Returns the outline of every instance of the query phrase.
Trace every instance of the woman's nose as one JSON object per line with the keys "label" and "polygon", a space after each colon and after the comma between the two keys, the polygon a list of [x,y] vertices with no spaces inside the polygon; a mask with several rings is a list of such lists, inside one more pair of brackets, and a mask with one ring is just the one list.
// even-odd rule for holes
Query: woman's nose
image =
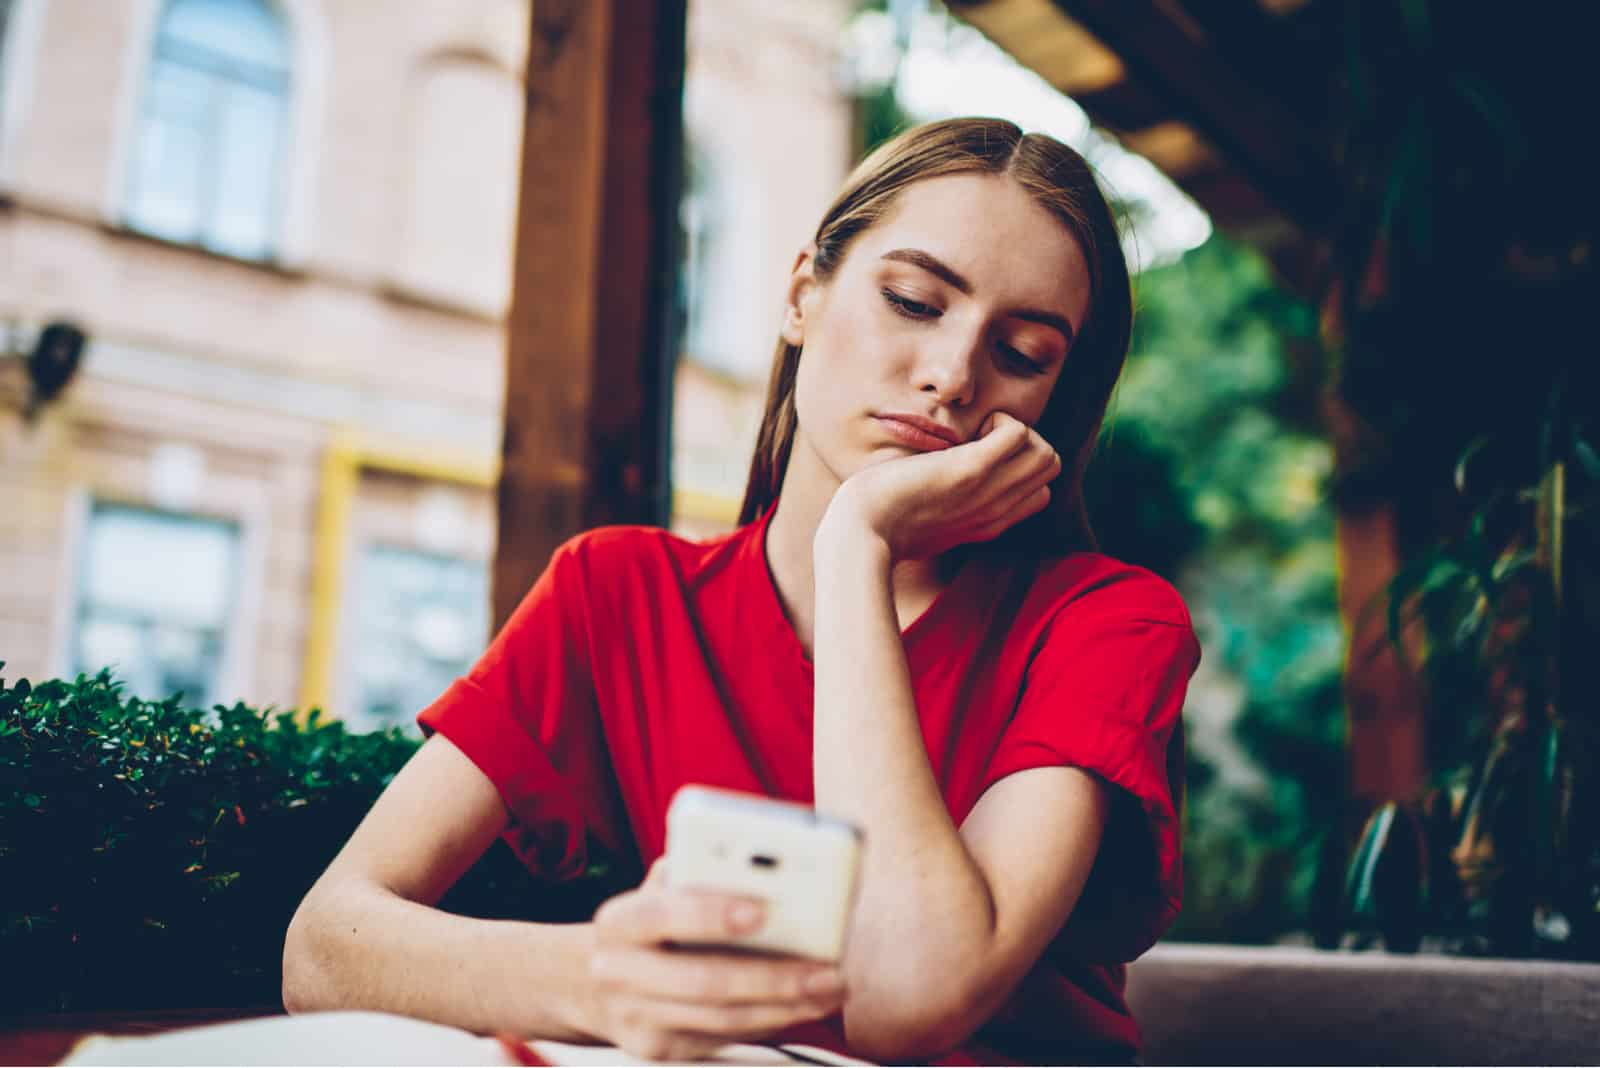
{"label": "woman's nose", "polygon": [[916,388],[921,392],[933,394],[945,405],[959,407],[971,404],[976,384],[975,361],[977,357],[976,346],[966,342],[923,353],[916,367]]}

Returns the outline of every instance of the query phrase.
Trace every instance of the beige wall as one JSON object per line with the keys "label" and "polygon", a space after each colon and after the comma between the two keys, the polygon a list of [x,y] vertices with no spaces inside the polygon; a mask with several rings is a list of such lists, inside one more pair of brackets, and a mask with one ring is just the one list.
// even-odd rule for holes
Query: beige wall
{"label": "beige wall", "polygon": [[[123,173],[157,6],[154,0],[20,0],[22,32],[9,51],[5,94],[27,107],[7,131],[9,209],[0,214],[0,314],[29,328],[62,314],[86,326],[94,339],[77,383],[32,429],[4,411],[5,485],[23,505],[0,523],[0,652],[9,672],[42,676],[64,669],[86,501],[98,497],[232,518],[242,527],[243,564],[223,675],[225,697],[291,705],[298,701],[309,614],[314,523],[322,450],[332,433],[354,431],[375,439],[492,457],[498,446],[503,311],[519,115],[476,107],[486,98],[519,100],[526,0],[437,0],[396,6],[379,0],[288,0],[295,75],[277,257],[284,266],[243,263],[128,233],[120,227]],[[204,470],[188,501],[160,501],[152,456],[175,442],[197,450]],[[440,59],[474,91],[443,101],[466,109],[453,125],[419,113]],[[428,268],[460,263],[452,235],[471,233],[479,274]],[[426,141],[442,130],[451,137],[444,153]],[[473,519],[482,527],[486,491]]]}
{"label": "beige wall", "polygon": [[[0,656],[7,677],[51,675],[65,669],[85,514],[96,497],[227,518],[240,525],[243,555],[220,697],[289,707],[299,702],[311,623],[319,503],[330,442],[354,438],[413,454],[491,459],[498,453],[502,396],[502,315],[506,306],[528,0],[280,0],[292,28],[294,76],[276,263],[246,263],[136,235],[122,227],[120,195],[158,0],[18,0],[0,98],[0,316],[28,336],[50,317],[71,317],[94,338],[77,381],[32,427],[22,425],[17,364],[0,364]],[[695,534],[721,530],[742,486],[788,266],[849,163],[849,106],[831,87],[832,46],[847,0],[697,0],[690,13],[690,120],[736,175],[740,240],[715,314],[726,316],[732,369],[682,368],[676,402],[676,469],[686,505],[675,525]],[[458,497],[460,556],[485,557],[492,542],[492,493],[425,479],[366,476],[356,488],[345,543],[330,550],[347,564],[364,539],[425,541],[416,516],[443,493]],[[175,448],[198,461],[198,475],[176,492],[161,476]],[[333,623],[335,699],[350,640],[348,618]]]}
{"label": "beige wall", "polygon": [[[710,288],[707,310],[716,351],[687,354],[710,365],[680,370],[674,416],[674,484],[736,505],[741,497],[779,327],[788,272],[852,164],[852,109],[835,84],[838,34],[854,4],[846,0],[771,3],[763,0],[698,0],[690,5],[685,96],[685,135],[713,165],[722,202],[717,209],[727,235]],[[699,533],[723,528],[723,524],[681,517],[678,526]]]}

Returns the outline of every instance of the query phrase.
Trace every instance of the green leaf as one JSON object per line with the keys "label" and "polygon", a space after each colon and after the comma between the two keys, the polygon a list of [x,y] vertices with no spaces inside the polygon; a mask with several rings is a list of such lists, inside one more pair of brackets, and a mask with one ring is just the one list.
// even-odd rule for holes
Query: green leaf
{"label": "green leaf", "polygon": [[1419,588],[1420,593],[1427,594],[1449,589],[1458,585],[1466,578],[1470,577],[1470,571],[1448,557],[1436,559],[1428,569]]}
{"label": "green leaf", "polygon": [[1496,561],[1492,568],[1491,575],[1494,583],[1499,584],[1528,567],[1536,565],[1538,561],[1538,555],[1535,551],[1527,550],[1508,554]]}
{"label": "green leaf", "polygon": [[1492,439],[1490,435],[1481,435],[1476,438],[1463,450],[1454,470],[1454,484],[1459,493],[1466,494],[1468,469],[1472,459],[1488,445]]}
{"label": "green leaf", "polygon": [[1349,914],[1356,917],[1370,918],[1374,915],[1373,886],[1377,863],[1394,823],[1397,807],[1393,801],[1379,807],[1368,819],[1358,840],[1358,844],[1348,875],[1346,893]]}
{"label": "green leaf", "polygon": [[1574,454],[1587,476],[1600,482],[1600,457],[1589,443],[1574,434]]}
{"label": "green leaf", "polygon": [[1559,810],[1560,804],[1558,774],[1560,768],[1563,731],[1560,724],[1546,724],[1542,726],[1543,736],[1539,751],[1536,788],[1533,792],[1533,805],[1532,820],[1535,886],[1537,892],[1547,891],[1553,866],[1559,827]]}

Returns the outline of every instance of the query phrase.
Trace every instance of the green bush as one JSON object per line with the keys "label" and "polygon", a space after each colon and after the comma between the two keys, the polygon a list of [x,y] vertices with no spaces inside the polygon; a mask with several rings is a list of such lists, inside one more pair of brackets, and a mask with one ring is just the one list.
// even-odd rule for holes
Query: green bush
{"label": "green bush", "polygon": [[[182,707],[180,695],[158,703],[129,697],[107,671],[70,681],[0,683],[0,960],[0,990],[7,1013],[273,1004],[280,996],[282,942],[292,911],[383,789],[421,743],[397,729],[357,735],[314,711],[303,719],[292,712],[217,706],[208,711]],[[559,922],[583,919],[629,875],[597,863],[585,877],[563,887],[537,884],[504,844],[496,844],[440,905],[462,914]]]}

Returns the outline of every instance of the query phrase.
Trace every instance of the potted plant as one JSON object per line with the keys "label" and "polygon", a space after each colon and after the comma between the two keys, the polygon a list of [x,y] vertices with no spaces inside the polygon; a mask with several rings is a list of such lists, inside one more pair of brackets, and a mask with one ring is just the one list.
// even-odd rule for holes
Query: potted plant
{"label": "potted plant", "polygon": [[1337,403],[1350,422],[1338,491],[1393,509],[1403,565],[1385,590],[1389,634],[1421,684],[1429,784],[1417,797],[1393,799],[1368,818],[1349,869],[1347,900],[1355,925],[1404,950],[1431,934],[1460,951],[1600,958],[1600,789],[1595,778],[1600,691],[1585,661],[1600,635],[1600,530],[1597,503],[1600,378],[1587,336],[1596,294],[1593,211],[1563,116],[1570,74],[1561,27],[1526,14],[1504,19],[1465,5],[1351,5],[1343,162],[1350,194],[1334,259],[1332,309],[1344,333],[1336,384]]}

